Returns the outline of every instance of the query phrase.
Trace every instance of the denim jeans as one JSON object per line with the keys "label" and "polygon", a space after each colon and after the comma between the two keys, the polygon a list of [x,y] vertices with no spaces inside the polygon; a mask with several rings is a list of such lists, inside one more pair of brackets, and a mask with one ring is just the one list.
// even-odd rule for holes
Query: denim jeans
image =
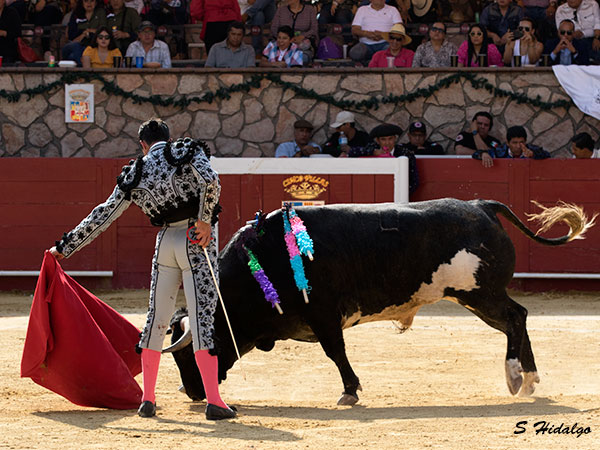
{"label": "denim jeans", "polygon": [[264,47],[263,42],[263,36],[262,29],[265,24],[272,21],[276,11],[276,7],[275,0],[256,0],[255,3],[245,12],[249,17],[249,21],[252,26],[259,26],[261,29],[261,34],[252,36],[252,46],[254,47],[256,54],[261,54]]}
{"label": "denim jeans", "polygon": [[76,62],[78,66],[82,66],[81,59],[82,55],[85,49],[85,48],[81,43],[77,42],[68,42],[63,48],[61,53],[63,60],[71,60]]}

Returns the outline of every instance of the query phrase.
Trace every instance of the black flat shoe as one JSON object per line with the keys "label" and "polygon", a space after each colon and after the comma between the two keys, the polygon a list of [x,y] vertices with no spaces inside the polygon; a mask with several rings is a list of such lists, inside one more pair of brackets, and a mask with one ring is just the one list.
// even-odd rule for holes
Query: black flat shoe
{"label": "black flat shoe", "polygon": [[156,408],[155,404],[149,401],[144,401],[140,406],[138,410],[138,415],[141,417],[147,418],[155,416],[156,412]]}
{"label": "black flat shoe", "polygon": [[234,418],[238,415],[233,409],[227,408],[223,408],[212,404],[208,404],[206,408],[206,412],[205,412],[207,420],[218,420]]}

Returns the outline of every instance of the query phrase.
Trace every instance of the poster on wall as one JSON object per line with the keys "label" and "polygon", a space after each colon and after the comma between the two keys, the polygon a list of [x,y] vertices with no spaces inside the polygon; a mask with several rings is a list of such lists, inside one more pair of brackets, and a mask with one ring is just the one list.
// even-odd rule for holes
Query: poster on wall
{"label": "poster on wall", "polygon": [[67,84],[65,87],[65,121],[68,123],[94,123],[94,84]]}

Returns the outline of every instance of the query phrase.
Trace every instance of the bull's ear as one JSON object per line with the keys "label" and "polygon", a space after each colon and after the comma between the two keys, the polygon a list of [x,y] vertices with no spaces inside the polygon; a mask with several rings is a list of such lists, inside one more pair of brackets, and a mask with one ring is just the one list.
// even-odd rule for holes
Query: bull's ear
{"label": "bull's ear", "polygon": [[172,328],[168,328],[168,330],[166,332],[167,336],[169,334],[172,334],[173,331]]}

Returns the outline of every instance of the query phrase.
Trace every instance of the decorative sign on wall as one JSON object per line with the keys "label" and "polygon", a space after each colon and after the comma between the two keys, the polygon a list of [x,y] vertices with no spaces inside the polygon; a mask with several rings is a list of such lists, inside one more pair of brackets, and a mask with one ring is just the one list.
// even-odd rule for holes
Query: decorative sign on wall
{"label": "decorative sign on wall", "polygon": [[329,181],[321,177],[310,175],[296,175],[285,179],[283,182],[284,191],[289,194],[295,199],[304,200],[309,200],[316,199],[321,194],[326,191],[329,184]]}
{"label": "decorative sign on wall", "polygon": [[94,123],[94,84],[67,84],[65,87],[65,121],[68,123]]}

